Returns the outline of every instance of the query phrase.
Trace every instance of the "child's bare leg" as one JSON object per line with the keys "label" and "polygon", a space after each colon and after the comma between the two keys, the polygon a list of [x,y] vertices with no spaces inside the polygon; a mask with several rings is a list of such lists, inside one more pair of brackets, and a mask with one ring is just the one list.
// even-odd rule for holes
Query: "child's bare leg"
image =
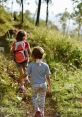
{"label": "child's bare leg", "polygon": [[24,73],[24,78],[25,84],[29,84],[30,82],[30,81],[27,74],[27,67],[23,67]]}
{"label": "child's bare leg", "polygon": [[22,67],[20,67],[18,68],[19,72],[20,76],[19,75],[18,82],[20,84],[22,84],[24,79],[23,76],[24,78],[24,72]]}
{"label": "child's bare leg", "polygon": [[22,67],[18,67],[20,68],[18,69],[20,74],[18,81],[19,87],[19,89],[24,90],[25,89],[24,84],[24,71]]}
{"label": "child's bare leg", "polygon": [[40,101],[39,102],[39,107],[42,114],[42,117],[44,117],[44,109],[45,103],[46,91],[45,89],[42,89],[39,94]]}

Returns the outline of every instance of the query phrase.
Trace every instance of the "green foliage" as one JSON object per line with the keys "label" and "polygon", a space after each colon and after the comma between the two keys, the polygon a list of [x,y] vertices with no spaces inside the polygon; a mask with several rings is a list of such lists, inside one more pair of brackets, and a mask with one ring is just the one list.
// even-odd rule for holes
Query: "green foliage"
{"label": "green foliage", "polygon": [[81,117],[82,115],[82,110],[81,112],[82,107],[81,100],[82,100],[81,96],[82,90],[81,85],[82,87],[82,81],[81,83],[82,77],[82,70],[81,72],[82,64],[82,57],[81,42],[75,40],[69,37],[63,35],[57,31],[54,31],[50,29],[45,29],[47,28],[39,27],[41,28],[36,28],[34,29],[30,38],[28,41],[30,42],[31,46],[31,47],[38,46],[38,45],[43,47],[46,53],[45,53],[46,55],[44,59],[45,60],[49,63],[52,75],[51,79],[52,83],[52,95],[53,93],[52,99],[56,101],[57,103],[57,107],[58,107],[57,111],[61,117]]}
{"label": "green foliage", "polygon": [[[60,33],[56,30],[56,31],[52,29],[44,27],[45,26],[39,27],[34,27],[33,22],[30,18],[30,16],[25,14],[25,21],[21,26],[19,21],[20,20],[16,21],[14,25],[20,28],[21,27],[27,31],[28,32],[29,30],[30,34],[30,37],[28,38],[31,48],[35,46],[39,46],[43,47],[45,51],[44,60],[45,61],[49,64],[51,72],[52,93],[52,97],[51,98],[47,98],[46,102],[46,106],[45,111],[50,113],[50,111],[54,113],[53,114],[54,116],[56,112],[58,114],[62,117],[81,117],[82,115],[82,103],[81,105],[82,96],[81,98],[82,92],[82,51],[81,49],[82,43],[72,38],[67,36]],[[5,54],[7,55],[0,54],[0,100],[0,116],[3,117],[7,116],[16,117],[26,117],[27,115],[26,116],[27,107],[32,111],[32,105],[33,104],[29,103],[31,99],[31,95],[29,89],[27,89],[28,93],[27,94],[27,98],[29,94],[30,95],[30,99],[28,99],[23,105],[22,97],[17,94],[16,95],[17,85],[15,81],[16,81],[19,75],[16,66],[13,61],[10,55]],[[6,16],[1,12],[6,12],[3,10],[0,12],[2,13],[1,17],[0,18],[1,25],[0,30],[3,31],[1,28],[3,27],[2,24],[3,23],[5,27],[4,28],[6,27],[6,22],[8,26],[4,31],[6,31],[11,25],[12,24],[10,16],[6,15]],[[26,21],[29,19],[31,21]],[[26,103],[27,106],[25,106]]]}
{"label": "green foliage", "polygon": [[6,2],[8,0],[0,0],[0,4],[2,2]]}
{"label": "green foliage", "polygon": [[76,69],[76,71],[74,68],[70,68],[69,71],[65,69],[66,68],[62,65],[64,64],[55,63],[55,69],[52,79],[53,95],[53,99],[55,96],[59,109],[60,115],[63,117],[70,117],[68,116],[73,117],[81,117],[82,113],[81,108],[82,110],[82,106],[81,102],[82,98],[81,97],[82,90],[81,85],[82,87],[82,81],[81,83],[82,77],[81,79],[82,74],[81,70]]}
{"label": "green foliage", "polygon": [[54,60],[58,62],[58,61],[62,61],[61,62],[66,64],[66,63],[70,65],[70,64],[73,65],[74,65],[79,68],[80,66],[81,68],[82,60],[82,51],[79,46],[80,45],[78,41],[78,45],[77,42],[69,37],[65,36],[64,36],[56,31],[49,29],[46,30],[46,28],[39,27],[41,28],[35,28],[32,33],[32,35],[29,41],[30,41],[31,46],[36,46],[38,45],[43,47],[46,53],[46,58],[47,62],[51,63],[53,61],[54,63]]}
{"label": "green foliage", "polygon": [[1,7],[0,10],[0,36],[7,32],[12,26],[12,20],[11,15],[7,12],[5,11],[3,7]]}
{"label": "green foliage", "polygon": [[[43,27],[33,27],[32,29],[31,35],[28,39],[28,40],[30,44],[31,48],[38,45],[43,47],[45,51],[44,61],[47,61],[48,65],[49,64],[52,75],[51,74],[52,90],[52,98],[49,98],[49,100],[47,100],[46,105],[50,111],[50,109],[56,110],[54,109],[56,108],[52,105],[56,103],[57,109],[56,111],[63,117],[71,117],[75,116],[82,117],[79,115],[82,115],[82,110],[81,112],[82,107],[80,102],[82,90],[81,85],[82,87],[82,81],[81,83],[82,77],[82,73],[81,69],[82,65],[82,57],[81,42],[75,40],[63,35],[57,31]],[[2,86],[0,83],[1,88],[3,91],[3,93],[1,89],[1,94],[3,98],[1,99],[1,103],[2,107],[4,105],[5,107],[11,104],[11,105],[13,116],[14,116],[16,112],[18,117],[22,117],[22,113],[24,116],[24,109],[20,114],[20,107],[19,110],[17,113],[16,110],[17,106],[20,101],[19,97],[17,97],[15,93],[17,85],[14,84],[12,80],[7,80],[11,78],[15,80],[16,80],[18,75],[17,70],[13,62],[11,62],[11,58],[9,63],[9,58],[5,60],[5,57],[3,57],[4,59],[0,59],[1,60],[1,72]],[[9,108],[11,106],[7,107],[7,112],[12,115]],[[11,100],[14,100],[14,103],[11,103]],[[3,70],[6,70],[5,74],[4,74]],[[4,80],[8,82],[5,84]],[[7,115],[6,111],[5,114],[6,115]],[[29,91],[28,95],[30,93]],[[7,94],[5,93],[8,92]],[[52,101],[53,103],[50,102]],[[8,71],[8,75],[7,73]],[[7,95],[8,93],[8,97]]]}
{"label": "green foliage", "polygon": [[82,19],[82,1],[80,0],[72,0],[74,5],[73,9],[74,7],[73,14],[74,20],[75,20],[77,25],[79,26],[77,28],[78,34],[79,37],[81,35],[80,30],[81,32]]}
{"label": "green foliage", "polygon": [[[13,117],[25,117],[27,116],[27,112],[29,109],[28,110],[29,106],[28,104],[28,108],[24,105],[22,100],[23,96],[18,94],[17,92],[16,94],[18,87],[17,79],[18,77],[19,76],[18,71],[15,64],[11,59],[10,55],[6,54],[7,55],[4,55],[0,53],[0,117],[4,117],[8,116]],[[27,97],[30,95],[29,88],[27,94],[28,94]],[[29,97],[28,102],[29,103],[31,99]],[[32,106],[31,107],[32,109]]]}
{"label": "green foliage", "polygon": [[14,21],[14,26],[17,28],[21,29],[22,27],[24,30],[28,30],[29,28],[29,30],[34,28],[33,23],[34,25],[34,22],[31,16],[31,14],[28,10],[23,14],[23,18],[24,22],[22,23],[21,24],[22,12],[19,13],[19,14],[15,12],[16,18],[15,23]]}

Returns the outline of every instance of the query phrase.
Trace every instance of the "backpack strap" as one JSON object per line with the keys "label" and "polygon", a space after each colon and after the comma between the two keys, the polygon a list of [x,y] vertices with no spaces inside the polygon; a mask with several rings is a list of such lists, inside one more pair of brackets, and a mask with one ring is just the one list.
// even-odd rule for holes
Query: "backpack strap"
{"label": "backpack strap", "polygon": [[16,42],[15,45],[15,52],[21,51],[25,50],[25,45],[24,41],[19,41],[21,42]]}

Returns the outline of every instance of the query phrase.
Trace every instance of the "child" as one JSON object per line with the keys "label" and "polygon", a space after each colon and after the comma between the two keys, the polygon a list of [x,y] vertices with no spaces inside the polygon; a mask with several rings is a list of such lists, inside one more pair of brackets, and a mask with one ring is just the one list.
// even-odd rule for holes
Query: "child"
{"label": "child", "polygon": [[23,93],[21,92],[25,91],[25,86],[24,88],[25,79],[28,83],[29,82],[26,72],[27,65],[29,61],[30,49],[29,43],[26,41],[27,37],[27,35],[25,31],[20,30],[17,34],[16,39],[16,40],[13,44],[11,50],[13,51],[14,55],[14,59],[18,68],[20,75],[18,80],[19,86],[19,92]]}
{"label": "child", "polygon": [[49,76],[50,74],[49,66],[44,62],[42,60],[44,52],[44,50],[40,47],[35,47],[32,52],[32,54],[33,62],[29,63],[28,68],[28,74],[31,78],[32,91],[33,97],[32,95],[34,109],[35,113],[34,117],[44,117],[44,110],[45,100],[47,88],[47,86],[46,79],[48,82],[48,91],[50,94],[51,90],[51,85]]}

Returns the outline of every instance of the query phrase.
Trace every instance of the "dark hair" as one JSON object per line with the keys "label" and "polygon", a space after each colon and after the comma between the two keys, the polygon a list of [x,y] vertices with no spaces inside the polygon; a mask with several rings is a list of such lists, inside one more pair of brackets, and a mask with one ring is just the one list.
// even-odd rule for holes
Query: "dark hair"
{"label": "dark hair", "polygon": [[16,40],[18,41],[22,41],[24,36],[26,36],[26,32],[21,30],[17,33]]}
{"label": "dark hair", "polygon": [[44,51],[41,47],[37,46],[38,47],[34,47],[32,52],[32,56],[36,59],[41,59],[43,57]]}

